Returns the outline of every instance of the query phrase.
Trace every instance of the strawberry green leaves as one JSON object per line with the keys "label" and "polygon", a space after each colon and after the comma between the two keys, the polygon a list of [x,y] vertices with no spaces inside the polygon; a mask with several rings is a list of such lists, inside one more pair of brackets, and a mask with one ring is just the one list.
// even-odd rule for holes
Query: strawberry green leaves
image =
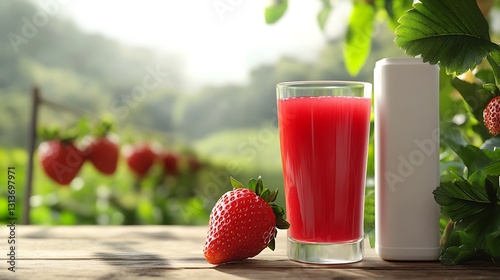
{"label": "strawberry green leaves", "polygon": [[436,202],[442,206],[441,213],[455,221],[462,221],[467,222],[481,215],[486,215],[498,202],[496,197],[499,190],[499,184],[498,177],[500,174],[500,150],[493,151],[480,149],[471,145],[456,148],[456,153],[462,158],[468,170],[468,174],[467,179],[460,177],[452,181],[442,182],[438,188],[433,192]]}
{"label": "strawberry green leaves", "polygon": [[500,50],[499,46],[490,41],[488,24],[478,7],[475,0],[448,0],[444,1],[422,0],[413,7],[399,19],[400,26],[396,29],[396,45],[405,50],[410,55],[414,56],[421,55],[425,61],[434,64],[439,63],[441,67],[446,69],[447,73],[461,74],[473,68],[483,60],[489,53]]}
{"label": "strawberry green leaves", "polygon": [[476,260],[495,262],[500,261],[500,253],[497,248],[500,243],[500,187],[499,183],[500,169],[500,150],[483,150],[471,145],[462,146],[457,144],[452,146],[453,150],[461,157],[467,169],[467,174],[466,178],[458,176],[455,180],[442,182],[438,188],[433,192],[436,202],[442,206],[441,213],[451,219],[454,225],[450,232],[444,236],[445,240],[441,261],[443,265],[454,265]]}
{"label": "strawberry green leaves", "polygon": [[477,188],[464,179],[461,178],[451,182],[444,182],[433,192],[436,202],[443,206],[441,213],[456,221],[457,221],[471,217],[480,214],[484,214],[485,212],[491,204],[487,196],[485,188]]}
{"label": "strawberry green leaves", "polygon": [[[276,217],[276,227],[279,229],[288,229],[291,225],[284,219],[285,213],[282,207],[279,206],[274,203],[277,198],[278,194],[278,189],[271,192],[270,190],[264,187],[263,182],[260,175],[257,180],[253,178],[249,180],[247,188],[254,192],[268,203],[271,207]],[[234,189],[245,188],[243,184],[234,178],[230,176],[230,182]]]}
{"label": "strawberry green leaves", "polygon": [[230,177],[230,181],[232,186],[233,186],[233,189],[244,188],[244,185],[240,182],[234,178],[232,177]]}

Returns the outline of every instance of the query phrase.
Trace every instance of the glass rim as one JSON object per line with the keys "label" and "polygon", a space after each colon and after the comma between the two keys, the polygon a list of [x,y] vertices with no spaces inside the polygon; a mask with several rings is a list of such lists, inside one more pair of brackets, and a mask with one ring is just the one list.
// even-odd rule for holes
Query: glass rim
{"label": "glass rim", "polygon": [[307,81],[295,81],[281,82],[277,84],[277,88],[293,88],[302,89],[325,88],[344,88],[349,87],[353,88],[366,87],[370,87],[371,89],[372,84],[368,82],[356,81],[329,80],[313,80]]}

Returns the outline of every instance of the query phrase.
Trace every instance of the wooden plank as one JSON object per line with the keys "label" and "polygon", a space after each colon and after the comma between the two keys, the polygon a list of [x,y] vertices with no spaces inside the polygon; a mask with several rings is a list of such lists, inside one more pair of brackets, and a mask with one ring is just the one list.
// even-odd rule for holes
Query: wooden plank
{"label": "wooden plank", "polygon": [[[308,279],[312,277],[329,278],[367,277],[372,278],[447,278],[460,276],[472,279],[486,279],[500,275],[500,267],[476,265],[445,267],[436,262],[386,262],[377,257],[373,249],[367,247],[365,259],[359,263],[340,265],[312,265],[290,261],[286,255],[286,232],[282,231],[278,234],[276,251],[265,250],[255,258],[243,262],[214,266],[206,262],[202,253],[207,227],[165,226],[118,226],[114,227],[84,226],[68,227],[60,226],[54,227],[24,226],[20,225],[16,242],[18,246],[16,269],[24,279],[59,279],[66,279],[71,276],[86,279],[134,279],[146,277],[166,277],[166,279],[184,279],[191,277],[210,279],[265,279],[270,277],[292,279]],[[4,252],[0,256],[1,262],[5,264],[6,258]]]}

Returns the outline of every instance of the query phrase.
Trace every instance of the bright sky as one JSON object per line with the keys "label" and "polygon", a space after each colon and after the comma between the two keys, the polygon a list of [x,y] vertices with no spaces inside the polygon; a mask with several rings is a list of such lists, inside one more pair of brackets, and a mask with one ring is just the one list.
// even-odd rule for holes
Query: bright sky
{"label": "bright sky", "polygon": [[[285,54],[308,60],[316,58],[328,37],[320,31],[316,21],[316,16],[321,7],[321,0],[290,0],[288,10],[282,19],[276,25],[266,25],[263,16],[266,1],[262,0],[163,0],[108,0],[104,1],[92,0],[68,0],[64,7],[65,14],[75,20],[84,31],[97,32],[124,42],[136,45],[148,46],[162,50],[179,53],[186,62],[185,74],[188,79],[199,84],[216,84],[228,82],[245,82],[249,69],[265,62],[275,61]],[[327,30],[330,38],[342,32],[343,28],[339,23],[345,21],[350,1],[337,0],[337,7],[348,7],[344,9],[339,9],[331,17]],[[215,9],[216,4],[230,8],[224,11]]]}

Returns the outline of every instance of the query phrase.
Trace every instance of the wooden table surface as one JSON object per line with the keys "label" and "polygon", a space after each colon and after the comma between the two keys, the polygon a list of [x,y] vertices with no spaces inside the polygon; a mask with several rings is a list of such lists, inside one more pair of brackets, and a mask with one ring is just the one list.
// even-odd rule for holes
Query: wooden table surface
{"label": "wooden table surface", "polygon": [[286,255],[286,231],[279,231],[275,252],[267,249],[254,258],[242,262],[216,266],[211,265],[206,262],[202,253],[207,227],[201,226],[192,227],[180,226],[64,226],[52,227],[17,225],[16,232],[16,273],[9,271],[6,254],[8,254],[7,237],[1,246],[1,266],[0,279],[197,279],[336,279],[355,278],[424,279],[500,279],[500,267],[488,265],[472,265],[449,267],[442,266],[437,262],[384,262],[368,247],[363,261],[357,263],[344,265],[311,265],[290,261]]}

